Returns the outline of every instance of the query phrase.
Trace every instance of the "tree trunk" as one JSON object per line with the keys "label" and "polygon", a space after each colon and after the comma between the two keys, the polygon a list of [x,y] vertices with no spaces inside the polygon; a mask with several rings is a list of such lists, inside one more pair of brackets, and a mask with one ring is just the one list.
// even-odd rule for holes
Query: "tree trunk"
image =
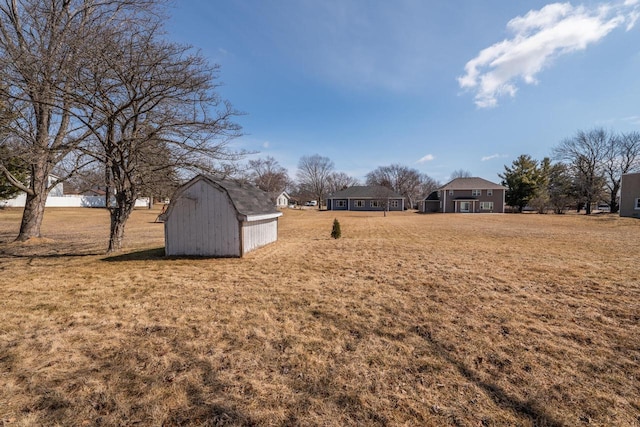
{"label": "tree trunk", "polygon": [[585,204],[585,213],[586,215],[590,215],[591,213],[591,208],[592,202],[591,200],[587,200]]}
{"label": "tree trunk", "polygon": [[44,215],[46,201],[48,192],[44,196],[38,193],[34,195],[27,194],[22,220],[18,237],[15,239],[18,241],[25,241],[31,238],[37,238],[41,237],[41,226]]}
{"label": "tree trunk", "polygon": [[121,193],[116,193],[116,206],[110,209],[110,238],[107,253],[113,253],[121,250],[124,237],[125,225],[135,205],[135,198],[129,197],[125,194]]}
{"label": "tree trunk", "polygon": [[610,209],[610,213],[617,213],[619,210],[619,206],[617,200],[617,195],[620,187],[619,183],[614,183],[610,193],[610,199],[609,203]]}
{"label": "tree trunk", "polygon": [[19,234],[15,241],[25,241],[31,238],[37,238],[41,237],[41,225],[43,220],[46,202],[49,193],[48,184],[48,172],[43,168],[39,170],[36,168],[32,168],[32,180],[31,193],[27,193]]}

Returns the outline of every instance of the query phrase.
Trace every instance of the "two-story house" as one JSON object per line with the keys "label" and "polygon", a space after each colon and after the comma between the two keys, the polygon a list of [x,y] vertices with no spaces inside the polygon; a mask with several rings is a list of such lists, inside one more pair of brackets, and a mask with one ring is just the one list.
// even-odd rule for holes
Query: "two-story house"
{"label": "two-story house", "polygon": [[457,178],[444,185],[420,202],[419,206],[420,212],[465,213],[504,213],[506,187],[478,177],[472,177],[470,178]]}

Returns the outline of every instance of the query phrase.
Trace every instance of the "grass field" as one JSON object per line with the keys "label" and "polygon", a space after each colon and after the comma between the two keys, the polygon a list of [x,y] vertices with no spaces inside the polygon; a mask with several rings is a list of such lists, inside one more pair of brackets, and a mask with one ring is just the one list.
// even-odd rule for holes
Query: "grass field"
{"label": "grass field", "polygon": [[[508,426],[640,426],[640,221],[609,215],[481,215],[394,213],[345,213],[287,210],[280,220],[279,241],[239,259],[164,259],[162,224],[153,224],[159,210],[135,210],[125,235],[125,253],[107,258],[108,213],[97,209],[51,209],[46,212],[42,240],[15,244],[21,211],[0,210],[0,426],[114,426],[118,425],[261,426]],[[341,222],[342,239],[329,238],[334,217]]]}

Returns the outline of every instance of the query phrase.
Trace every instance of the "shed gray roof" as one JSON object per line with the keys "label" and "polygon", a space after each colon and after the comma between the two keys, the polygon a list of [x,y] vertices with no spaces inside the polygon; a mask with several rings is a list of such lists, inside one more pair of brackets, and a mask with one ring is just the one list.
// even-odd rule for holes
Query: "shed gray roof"
{"label": "shed gray roof", "polygon": [[365,199],[388,198],[403,198],[403,196],[383,186],[353,186],[337,192],[326,198],[329,199],[349,199],[360,198]]}
{"label": "shed gray roof", "polygon": [[280,213],[275,207],[268,194],[261,190],[247,183],[241,183],[231,180],[219,180],[207,177],[207,179],[223,188],[228,194],[238,213],[248,216]]}
{"label": "shed gray roof", "polygon": [[478,177],[470,177],[468,178],[457,178],[453,180],[439,188],[439,190],[480,190],[491,189],[502,190],[506,189],[506,187]]}
{"label": "shed gray roof", "polygon": [[268,194],[257,188],[247,183],[242,183],[231,180],[223,180],[203,175],[198,175],[178,189],[173,197],[178,197],[183,190],[199,180],[203,180],[227,193],[238,214],[248,217],[252,216],[275,215],[279,216],[282,214],[275,207]]}

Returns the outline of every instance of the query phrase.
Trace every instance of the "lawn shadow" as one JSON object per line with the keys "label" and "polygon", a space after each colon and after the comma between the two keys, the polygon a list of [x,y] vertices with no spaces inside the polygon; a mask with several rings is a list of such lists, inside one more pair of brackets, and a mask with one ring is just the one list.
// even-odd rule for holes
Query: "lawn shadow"
{"label": "lawn shadow", "polygon": [[534,425],[538,426],[555,427],[560,427],[564,425],[547,412],[545,408],[536,402],[531,400],[524,401],[508,393],[503,389],[497,385],[485,381],[475,372],[458,359],[440,343],[434,338],[430,330],[424,326],[420,325],[412,328],[412,331],[426,341],[440,357],[456,368],[459,373],[468,380],[484,390],[497,406],[508,409],[521,416],[532,421]]}
{"label": "lawn shadow", "polygon": [[110,262],[136,261],[140,261],[163,260],[168,258],[165,255],[165,250],[164,246],[159,248],[155,248],[136,251],[123,254],[113,255],[100,259],[103,261]]}

